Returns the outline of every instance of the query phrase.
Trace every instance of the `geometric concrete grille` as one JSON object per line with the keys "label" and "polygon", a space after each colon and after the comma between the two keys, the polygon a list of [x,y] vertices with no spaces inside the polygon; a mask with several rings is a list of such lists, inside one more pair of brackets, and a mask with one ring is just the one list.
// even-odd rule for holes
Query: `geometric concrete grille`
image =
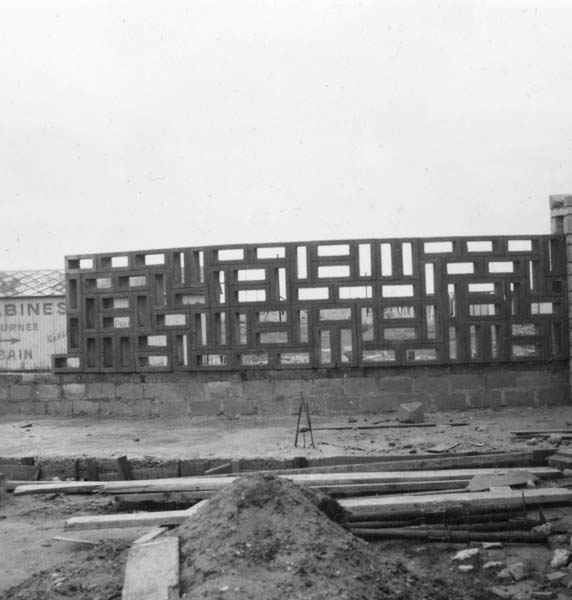
{"label": "geometric concrete grille", "polygon": [[185,248],[69,256],[66,261],[68,355],[54,356],[55,372],[122,372],[278,369],[332,369],[377,366],[544,361],[568,358],[568,322],[565,238],[559,235],[511,236],[348,240]]}

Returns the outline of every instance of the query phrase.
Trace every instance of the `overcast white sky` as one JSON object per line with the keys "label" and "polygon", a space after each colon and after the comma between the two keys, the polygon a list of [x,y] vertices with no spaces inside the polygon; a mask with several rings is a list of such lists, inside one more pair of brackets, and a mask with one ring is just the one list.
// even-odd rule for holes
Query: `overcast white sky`
{"label": "overcast white sky", "polygon": [[572,1],[502,1],[268,0],[69,0],[4,0],[0,25],[1,88],[0,101],[0,269],[63,268],[65,254],[229,243],[372,237],[549,233],[548,195],[572,192]]}

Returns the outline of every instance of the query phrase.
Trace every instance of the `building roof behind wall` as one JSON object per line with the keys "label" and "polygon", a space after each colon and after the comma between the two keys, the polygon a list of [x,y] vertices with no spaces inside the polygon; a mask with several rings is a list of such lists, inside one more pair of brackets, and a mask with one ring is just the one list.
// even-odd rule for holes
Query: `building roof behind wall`
{"label": "building roof behind wall", "polygon": [[25,271],[0,271],[0,298],[65,296],[65,279],[63,270],[27,270]]}

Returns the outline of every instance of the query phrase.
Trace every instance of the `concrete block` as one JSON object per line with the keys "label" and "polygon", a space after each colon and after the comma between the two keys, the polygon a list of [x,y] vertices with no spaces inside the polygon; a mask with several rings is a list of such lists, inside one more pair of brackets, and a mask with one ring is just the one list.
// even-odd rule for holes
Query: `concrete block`
{"label": "concrete block", "polygon": [[209,382],[205,384],[205,388],[208,400],[222,402],[228,399],[236,399],[242,397],[242,387],[241,382],[231,381],[223,381],[219,382]]}
{"label": "concrete block", "polygon": [[97,382],[95,383],[87,383],[86,388],[86,394],[88,399],[113,398],[115,397],[115,384],[111,382]]}
{"label": "concrete block", "polygon": [[22,415],[35,416],[46,416],[46,408],[45,403],[37,401],[31,400],[27,400],[12,404],[16,410],[11,411]]}
{"label": "concrete block", "polygon": [[448,375],[442,375],[440,376],[427,376],[415,378],[413,379],[414,393],[443,394],[447,394],[449,391],[449,379]]}
{"label": "concrete block", "polygon": [[541,406],[549,405],[569,404],[572,402],[570,389],[566,386],[562,386],[560,387],[555,387],[545,388],[538,390],[538,401]]}
{"label": "concrete block", "polygon": [[400,404],[404,403],[413,402],[420,398],[414,394],[380,393],[377,398],[364,398],[360,403],[360,410],[365,413],[375,413],[397,411]]}
{"label": "concrete block", "polygon": [[469,407],[466,394],[462,393],[452,393],[450,394],[438,395],[433,398],[432,401],[434,408],[438,410],[465,410]]}
{"label": "concrete block", "polygon": [[552,377],[550,371],[531,370],[529,371],[520,373],[516,379],[515,387],[524,388],[528,387],[533,388],[550,387],[552,384]]}
{"label": "concrete block", "polygon": [[535,391],[530,389],[522,388],[511,390],[506,390],[504,396],[506,405],[510,407],[513,406],[528,406],[533,407],[535,404]]}
{"label": "concrete block", "polygon": [[164,398],[160,400],[155,400],[155,404],[157,409],[157,413],[162,417],[174,417],[187,416],[189,413],[189,404],[186,399],[176,398]]}
{"label": "concrete block", "polygon": [[342,396],[334,396],[332,398],[323,398],[325,414],[329,414],[333,415],[336,414],[351,415],[359,412],[359,403],[357,399],[349,398]]}
{"label": "concrete block", "polygon": [[68,417],[73,415],[73,402],[68,400],[49,400],[45,402],[46,410],[46,414],[50,416],[59,417]]}
{"label": "concrete block", "polygon": [[484,389],[485,385],[484,377],[478,374],[453,374],[449,376],[450,385],[450,389],[452,392],[460,390],[473,390]]}
{"label": "concrete block", "polygon": [[213,402],[205,401],[191,401],[189,405],[189,416],[205,417],[216,416],[220,412],[220,408],[218,404]]}
{"label": "concrete block", "polygon": [[69,400],[82,399],[85,397],[86,385],[81,383],[69,383],[63,385],[64,397]]}
{"label": "concrete block", "polygon": [[411,393],[413,390],[413,377],[399,377],[389,376],[387,377],[379,377],[377,382],[379,390],[382,392],[388,392]]}
{"label": "concrete block", "polygon": [[492,390],[470,390],[468,393],[469,408],[483,408],[500,407],[502,404],[502,397],[500,391]]}
{"label": "concrete block", "polygon": [[[278,415],[289,414],[289,408],[292,400],[291,396],[294,395],[294,389],[290,390],[284,384],[289,382],[266,380],[254,380],[242,382],[242,401],[244,404],[244,411],[252,412],[256,408],[258,414],[271,415]],[[223,406],[226,412],[226,401],[224,400],[219,405]]]}
{"label": "concrete block", "polygon": [[343,380],[343,384],[345,396],[349,399],[353,399],[359,403],[362,398],[373,397],[377,396],[380,392],[379,382],[381,378],[367,377],[369,378],[357,377],[348,377]]}
{"label": "concrete block", "polygon": [[147,417],[156,416],[158,413],[158,407],[157,407],[154,399],[150,398],[141,398],[143,399],[132,401],[129,405],[129,414],[140,417]]}
{"label": "concrete block", "polygon": [[222,401],[222,412],[228,417],[257,414],[258,408],[255,400],[244,398],[239,399],[235,398],[229,398]]}
{"label": "concrete block", "polygon": [[75,416],[85,415],[88,416],[94,416],[99,414],[100,410],[99,401],[95,400],[85,400],[76,398],[72,400],[72,414]]}
{"label": "concrete block", "polygon": [[43,401],[56,400],[60,398],[62,394],[62,390],[60,386],[56,385],[43,384],[35,386],[35,394],[38,400]]}
{"label": "concrete block", "polygon": [[498,370],[484,375],[486,389],[491,389],[512,388],[516,387],[516,383],[520,372],[511,370],[504,368],[499,368]]}
{"label": "concrete block", "polygon": [[135,400],[140,399],[144,397],[144,388],[143,384],[139,383],[122,383],[117,385],[115,389],[115,397],[124,400]]}
{"label": "concrete block", "polygon": [[397,418],[398,421],[409,423],[420,423],[424,421],[424,410],[423,405],[419,402],[415,402],[413,403],[406,403],[399,406]]}
{"label": "concrete block", "polygon": [[32,385],[26,384],[16,384],[10,386],[10,400],[15,401],[31,400],[34,397],[33,393],[33,389]]}

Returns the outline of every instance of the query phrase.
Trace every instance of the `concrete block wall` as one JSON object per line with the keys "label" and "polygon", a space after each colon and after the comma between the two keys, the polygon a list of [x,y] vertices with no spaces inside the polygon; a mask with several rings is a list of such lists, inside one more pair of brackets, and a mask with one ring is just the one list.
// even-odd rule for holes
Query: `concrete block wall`
{"label": "concrete block wall", "polygon": [[529,364],[374,368],[356,372],[301,371],[195,375],[184,373],[132,375],[56,375],[48,373],[0,374],[0,415],[52,416],[57,417],[89,416],[100,417],[189,417],[253,415],[291,415],[298,408],[301,392],[308,401],[314,414],[329,415],[374,414],[397,410],[399,403],[421,401],[427,410],[458,410],[515,406],[545,406],[569,403],[568,362],[562,361],[545,365]]}

